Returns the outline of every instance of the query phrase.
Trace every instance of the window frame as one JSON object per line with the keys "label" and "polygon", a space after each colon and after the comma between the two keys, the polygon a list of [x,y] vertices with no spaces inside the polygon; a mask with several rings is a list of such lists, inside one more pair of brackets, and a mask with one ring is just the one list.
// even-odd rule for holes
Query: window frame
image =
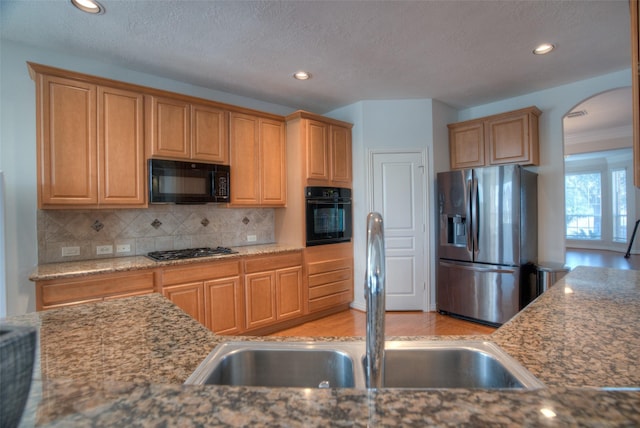
{"label": "window frame", "polygon": [[[633,173],[632,158],[623,152],[619,154],[615,152],[600,152],[600,156],[586,159],[570,160],[568,157],[565,161],[564,184],[566,192],[566,175],[585,173],[601,173],[601,239],[572,239],[566,235],[567,226],[566,221],[566,194],[564,212],[565,247],[573,248],[596,249],[625,252],[632,234],[636,216],[636,191],[633,185]],[[626,172],[627,220],[627,231],[626,242],[613,241],[613,209],[612,186],[612,174],[614,170],[618,170],[623,168]],[[629,148],[628,153],[632,152]]]}

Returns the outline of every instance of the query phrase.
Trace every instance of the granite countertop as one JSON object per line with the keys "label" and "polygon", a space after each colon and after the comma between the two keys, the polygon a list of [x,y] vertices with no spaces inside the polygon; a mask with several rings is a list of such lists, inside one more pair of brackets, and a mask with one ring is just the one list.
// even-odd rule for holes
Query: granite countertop
{"label": "granite countertop", "polygon": [[[375,391],[347,389],[261,388],[181,384],[218,343],[239,338],[217,336],[192,319],[167,300],[157,294],[83,305],[12,317],[2,322],[39,326],[40,349],[30,397],[21,426],[202,426],[211,425],[244,426],[375,426],[398,425],[475,426],[479,425],[610,426],[640,426],[640,372],[637,361],[640,350],[640,272],[597,268],[577,268],[493,334],[482,338],[496,343],[545,383],[546,388],[530,391],[445,389],[421,390],[382,389]],[[355,338],[248,338],[242,340],[351,340]],[[440,337],[413,337],[439,341]]]}
{"label": "granite countertop", "polygon": [[250,246],[232,247],[236,254],[223,254],[200,258],[166,261],[155,261],[145,256],[119,257],[57,263],[42,264],[36,267],[29,277],[30,281],[40,281],[85,276],[103,273],[112,273],[146,269],[152,269],[171,266],[200,263],[221,260],[226,260],[240,257],[275,254],[285,252],[302,250],[302,247],[276,244],[263,244]]}

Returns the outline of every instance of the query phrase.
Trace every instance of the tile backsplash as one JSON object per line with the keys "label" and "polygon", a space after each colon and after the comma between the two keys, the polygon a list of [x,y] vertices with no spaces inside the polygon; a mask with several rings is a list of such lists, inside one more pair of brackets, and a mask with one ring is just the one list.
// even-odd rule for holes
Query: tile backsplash
{"label": "tile backsplash", "polygon": [[[201,247],[236,246],[274,243],[274,209],[266,208],[221,208],[214,205],[155,205],[146,209],[80,210],[38,210],[38,263],[47,263],[139,255],[144,255],[152,251]],[[63,248],[78,247],[80,255],[62,256]],[[97,255],[98,247],[111,245],[114,253]],[[130,252],[116,252],[118,246],[129,246]],[[250,235],[255,235],[255,241],[247,241]]]}

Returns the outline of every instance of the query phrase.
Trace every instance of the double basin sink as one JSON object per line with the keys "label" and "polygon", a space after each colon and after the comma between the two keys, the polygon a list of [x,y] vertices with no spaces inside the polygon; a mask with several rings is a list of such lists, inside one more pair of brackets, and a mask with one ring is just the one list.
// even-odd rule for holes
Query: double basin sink
{"label": "double basin sink", "polygon": [[[263,342],[241,341],[224,343],[216,347],[187,380],[185,384],[203,384],[268,387],[334,388],[366,388],[365,373],[366,342]],[[510,356],[492,342],[467,340],[463,341],[387,341],[385,347],[383,388],[470,388],[493,389],[533,389],[545,386]]]}

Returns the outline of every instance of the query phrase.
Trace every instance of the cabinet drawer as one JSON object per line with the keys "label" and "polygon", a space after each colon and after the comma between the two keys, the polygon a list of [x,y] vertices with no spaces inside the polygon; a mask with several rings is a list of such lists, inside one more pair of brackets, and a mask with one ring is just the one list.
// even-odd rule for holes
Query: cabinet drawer
{"label": "cabinet drawer", "polygon": [[348,258],[344,258],[340,259],[328,260],[327,261],[308,263],[308,274],[309,276],[338,270],[351,269],[352,259]]}
{"label": "cabinet drawer", "polygon": [[44,307],[62,303],[80,301],[84,302],[91,301],[98,301],[105,297],[121,294],[142,294],[154,291],[154,276],[153,271],[144,271],[146,272],[133,273],[111,274],[89,279],[85,277],[68,280],[56,280],[39,282],[38,285],[41,289],[42,306]]}
{"label": "cabinet drawer", "polygon": [[285,254],[265,257],[253,258],[245,261],[245,273],[252,273],[268,271],[294,266],[298,266],[302,264],[302,253],[299,252]]}
{"label": "cabinet drawer", "polygon": [[352,294],[351,289],[337,294],[334,294],[309,301],[309,311],[311,312],[336,306],[341,304],[348,303],[352,301]]}
{"label": "cabinet drawer", "polygon": [[308,286],[311,288],[330,283],[347,280],[351,280],[351,269],[347,268],[342,269],[320,273],[308,276]]}
{"label": "cabinet drawer", "polygon": [[162,278],[162,282],[163,286],[175,284],[182,284],[187,282],[208,280],[236,276],[240,275],[240,260],[234,260],[236,261],[218,262],[219,261],[199,263],[183,267],[175,267],[167,268],[163,271]]}
{"label": "cabinet drawer", "polygon": [[351,283],[350,279],[348,280],[334,282],[310,288],[309,289],[309,299],[312,300],[318,298],[327,296],[333,294],[340,293],[346,291],[350,291],[351,287]]}

